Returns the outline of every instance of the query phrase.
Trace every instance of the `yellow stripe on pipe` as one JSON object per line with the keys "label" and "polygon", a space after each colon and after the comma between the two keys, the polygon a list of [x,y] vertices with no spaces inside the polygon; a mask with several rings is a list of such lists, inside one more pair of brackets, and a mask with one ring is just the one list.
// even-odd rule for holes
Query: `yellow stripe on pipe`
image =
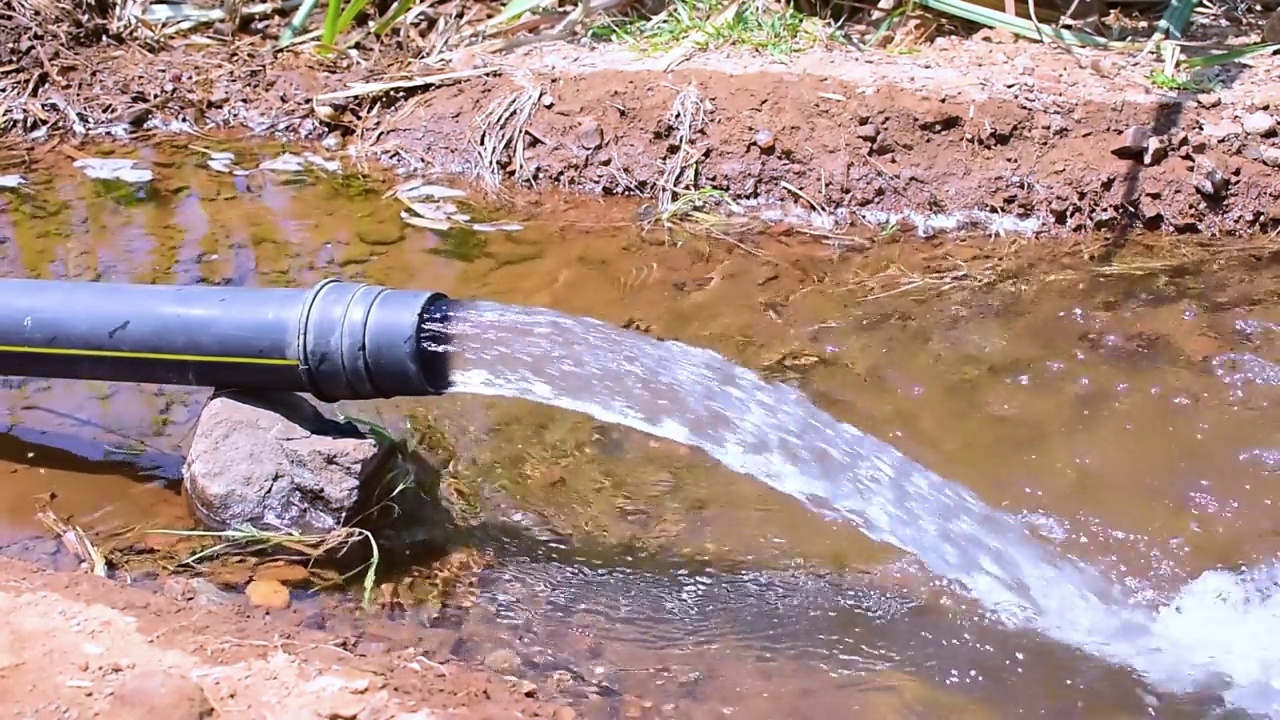
{"label": "yellow stripe on pipe", "polygon": [[0,345],[0,353],[5,352],[52,355],[106,358],[141,359],[149,360],[253,364],[260,365],[297,365],[296,361],[287,359],[210,356],[119,351],[57,348],[41,348],[21,346],[8,346]]}

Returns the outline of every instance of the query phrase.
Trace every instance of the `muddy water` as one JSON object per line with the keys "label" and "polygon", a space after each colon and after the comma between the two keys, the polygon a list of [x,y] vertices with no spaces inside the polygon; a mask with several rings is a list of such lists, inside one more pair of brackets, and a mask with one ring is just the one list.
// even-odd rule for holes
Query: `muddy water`
{"label": "muddy water", "polygon": [[[1172,590],[1205,569],[1271,558],[1278,547],[1272,481],[1280,462],[1271,414],[1280,390],[1258,382],[1280,358],[1280,273],[1263,264],[1207,266],[1194,273],[1163,271],[1133,256],[1106,274],[1046,265],[1039,278],[971,288],[1008,241],[979,238],[949,249],[904,239],[865,253],[839,253],[844,243],[781,235],[755,237],[749,251],[687,232],[638,231],[633,207],[553,199],[521,204],[501,217],[525,223],[522,233],[439,233],[403,225],[396,206],[367,184],[258,174],[239,179],[208,170],[199,152],[155,154],[157,179],[149,197],[107,192],[56,161],[31,172],[32,192],[0,195],[0,258],[7,276],[176,283],[305,284],[333,275],[563,310],[704,346],[802,389],[824,408],[1015,514],[1069,552],[1154,591]],[[586,714],[687,717],[1001,717],[1038,712],[1053,717],[1146,717],[1202,717],[1203,704],[1154,696],[1129,674],[1034,637],[1000,632],[979,621],[906,559],[685,448],[530,403],[463,397],[416,403],[353,404],[358,413],[392,422],[423,409],[455,440],[465,473],[518,528],[493,541],[501,564],[485,576],[479,607],[465,615],[459,652],[481,658],[511,646],[538,679],[572,676]],[[10,540],[37,532],[32,496],[52,490],[80,520],[108,529],[181,510],[171,484],[202,392],[103,384],[10,379],[0,391],[10,440],[0,447],[4,484],[0,533]],[[140,465],[155,482],[127,479],[110,461]]]}

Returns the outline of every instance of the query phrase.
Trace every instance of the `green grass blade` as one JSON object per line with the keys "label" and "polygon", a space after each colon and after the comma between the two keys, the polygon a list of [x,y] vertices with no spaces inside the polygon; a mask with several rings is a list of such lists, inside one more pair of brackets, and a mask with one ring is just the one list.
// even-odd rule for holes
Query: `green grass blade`
{"label": "green grass blade", "polygon": [[528,12],[539,8],[547,4],[547,0],[510,0],[503,8],[499,14],[484,23],[484,28],[492,28],[504,25],[518,18]]}
{"label": "green grass blade", "polygon": [[1188,27],[1195,9],[1199,5],[1199,0],[1172,0],[1163,14],[1150,41],[1149,47],[1153,46],[1166,38],[1180,40]]}
{"label": "green grass blade", "polygon": [[288,23],[282,31],[278,41],[279,46],[288,45],[304,27],[306,22],[318,4],[318,0],[305,0],[297,10],[292,20]]}
{"label": "green grass blade", "polygon": [[368,3],[368,0],[352,0],[342,13],[338,21],[338,34],[344,32],[351,26],[355,19],[364,9]]}
{"label": "green grass blade", "polygon": [[1053,39],[1069,45],[1084,47],[1117,47],[1125,44],[1115,43],[1091,34],[1079,33],[1037,23],[983,7],[963,0],[919,0],[919,4],[933,10],[991,27],[1005,30],[1019,36],[1034,40]]}
{"label": "green grass blade", "polygon": [[1219,53],[1193,58],[1184,58],[1181,63],[1187,68],[1207,68],[1231,63],[1246,59],[1254,56],[1272,53],[1280,50],[1280,43],[1263,43],[1243,47]]}
{"label": "green grass blade", "polygon": [[326,15],[324,21],[323,31],[321,39],[324,44],[329,46],[333,46],[339,33],[339,29],[338,22],[341,16],[342,7],[341,0],[328,0]]}
{"label": "green grass blade", "polygon": [[376,24],[373,30],[373,34],[380,37],[386,33],[391,27],[396,22],[406,15],[411,8],[415,0],[398,0],[397,4],[393,7],[391,11]]}

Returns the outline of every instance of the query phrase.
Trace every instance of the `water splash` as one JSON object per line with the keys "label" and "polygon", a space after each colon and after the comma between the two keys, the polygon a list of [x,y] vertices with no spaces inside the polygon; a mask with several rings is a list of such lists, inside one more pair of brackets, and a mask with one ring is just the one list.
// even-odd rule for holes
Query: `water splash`
{"label": "water splash", "polygon": [[1280,717],[1280,652],[1257,639],[1280,634],[1279,567],[1239,576],[1215,570],[1193,581],[1176,600],[1157,610],[1143,603],[1139,594],[1034,537],[1018,519],[989,507],[967,488],[940,477],[883,442],[829,416],[794,388],[772,383],[710,351],[629,332],[601,322],[537,308],[468,301],[459,304],[451,330],[456,361],[453,392],[521,398],[574,411],[699,448],[730,469],[754,477],[820,513],[852,523],[870,537],[915,555],[934,572],[959,584],[999,621],[1011,627],[1031,629],[1107,660],[1134,668],[1155,686],[1174,693],[1212,688],[1243,708]]}

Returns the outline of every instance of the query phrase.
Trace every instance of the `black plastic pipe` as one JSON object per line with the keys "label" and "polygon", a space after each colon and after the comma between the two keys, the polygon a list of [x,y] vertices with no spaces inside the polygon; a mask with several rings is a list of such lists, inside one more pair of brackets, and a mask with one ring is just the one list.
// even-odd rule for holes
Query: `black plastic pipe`
{"label": "black plastic pipe", "polygon": [[362,283],[326,280],[310,289],[148,285],[0,278],[0,375],[181,385],[230,389],[306,392],[324,402],[443,394],[449,387],[448,329],[450,299],[442,293],[393,289]]}

